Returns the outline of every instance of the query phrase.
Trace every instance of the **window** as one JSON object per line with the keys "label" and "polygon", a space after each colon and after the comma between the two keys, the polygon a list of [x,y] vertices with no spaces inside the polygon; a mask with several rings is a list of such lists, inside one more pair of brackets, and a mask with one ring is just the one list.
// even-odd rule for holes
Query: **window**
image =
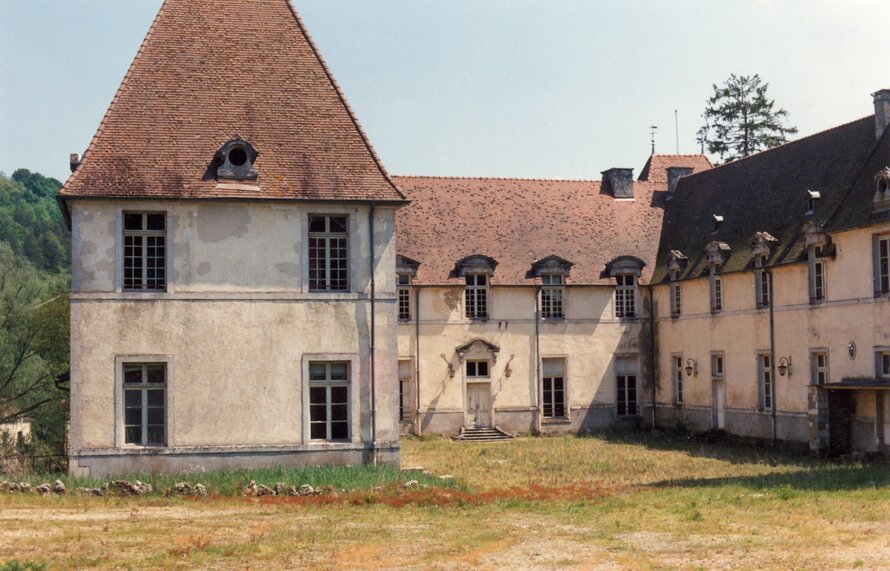
{"label": "window", "polygon": [[545,274],[541,276],[542,283],[541,300],[541,315],[543,319],[564,319],[563,305],[564,287],[564,280],[562,275],[556,274]]}
{"label": "window", "polygon": [[617,394],[616,403],[618,416],[634,416],[639,414],[636,366],[636,357],[616,357],[616,382]]}
{"label": "window", "polygon": [[674,281],[670,283],[671,301],[671,313],[673,317],[678,317],[681,313],[681,288],[679,282]]}
{"label": "window", "polygon": [[756,304],[758,308],[768,307],[771,302],[771,294],[770,273],[765,269],[767,257],[764,254],[755,258],[755,270]]}
{"label": "window", "polygon": [[876,353],[876,377],[879,379],[890,382],[890,351],[880,351]]}
{"label": "window", "polygon": [[678,405],[682,405],[684,401],[684,379],[683,360],[682,355],[674,355],[672,358],[672,372],[674,404]]}
{"label": "window", "polygon": [[349,433],[348,364],[344,362],[309,362],[309,369],[310,439],[315,440],[324,440],[333,441],[349,439]]}
{"label": "window", "polygon": [[398,319],[401,321],[411,321],[411,314],[410,291],[409,286],[411,282],[411,277],[407,274],[398,274],[398,286],[397,290],[398,296]]}
{"label": "window", "polygon": [[809,279],[809,293],[810,303],[817,303],[825,300],[825,263],[821,258],[823,251],[820,246],[810,245],[807,252]]}
{"label": "window", "polygon": [[466,378],[489,378],[489,361],[477,360],[466,362]]}
{"label": "window", "polygon": [[771,358],[769,354],[762,354],[758,356],[760,393],[761,403],[761,410],[768,411],[772,410],[773,404],[773,378],[771,364]]}
{"label": "window", "polygon": [[724,370],[724,353],[711,353],[711,377],[714,379],[723,379],[725,375]]}
{"label": "window", "polygon": [[345,291],[349,290],[348,281],[348,216],[310,215],[309,220],[309,291]]}
{"label": "window", "polygon": [[712,313],[717,313],[721,312],[723,308],[722,279],[719,275],[712,274],[710,281],[711,291],[711,309]]}
{"label": "window", "polygon": [[876,285],[875,292],[878,296],[890,293],[890,237],[883,236],[876,239],[875,266],[875,274]]}
{"label": "window", "polygon": [[618,274],[616,277],[617,285],[615,295],[616,317],[626,319],[635,318],[635,307],[636,289],[637,285],[635,276],[631,274]]}
{"label": "window", "polygon": [[124,417],[124,443],[145,446],[166,446],[166,364],[149,364],[124,363],[123,368]]}
{"label": "window", "polygon": [[829,373],[828,356],[827,352],[821,351],[811,352],[811,383],[814,385],[823,385],[829,383]]}
{"label": "window", "polygon": [[488,276],[485,274],[469,274],[465,276],[466,285],[465,296],[465,303],[466,317],[470,319],[478,319],[483,320],[488,318],[487,304]]}
{"label": "window", "polygon": [[543,359],[543,416],[546,418],[564,418],[566,415],[565,398],[565,363],[564,359],[559,359],[552,358],[548,359]]}
{"label": "window", "polygon": [[166,215],[162,213],[147,213],[125,212],[123,216],[123,240],[124,246],[123,269],[123,289],[131,291],[145,290],[150,291],[162,291],[166,289]]}
{"label": "window", "polygon": [[400,398],[400,421],[409,420],[413,409],[411,397],[411,390],[413,378],[412,371],[412,362],[407,360],[401,360],[398,364],[399,368],[398,375],[399,373],[400,390],[399,394]]}

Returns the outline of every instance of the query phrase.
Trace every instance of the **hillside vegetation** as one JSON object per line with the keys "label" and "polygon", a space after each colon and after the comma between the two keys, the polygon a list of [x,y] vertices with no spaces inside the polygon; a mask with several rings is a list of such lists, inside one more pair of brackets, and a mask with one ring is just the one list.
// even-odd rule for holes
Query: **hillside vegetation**
{"label": "hillside vegetation", "polygon": [[6,242],[15,254],[26,259],[35,267],[52,273],[67,272],[69,265],[69,233],[55,197],[61,185],[60,181],[23,169],[17,169],[10,178],[0,173],[0,242]]}

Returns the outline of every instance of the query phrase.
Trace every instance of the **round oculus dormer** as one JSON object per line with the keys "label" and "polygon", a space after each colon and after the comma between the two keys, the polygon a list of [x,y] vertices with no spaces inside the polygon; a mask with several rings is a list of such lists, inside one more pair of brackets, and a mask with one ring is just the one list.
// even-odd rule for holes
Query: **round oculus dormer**
{"label": "round oculus dormer", "polygon": [[217,153],[217,179],[244,180],[255,180],[259,177],[253,166],[258,156],[258,151],[248,142],[240,138],[235,138],[224,144]]}

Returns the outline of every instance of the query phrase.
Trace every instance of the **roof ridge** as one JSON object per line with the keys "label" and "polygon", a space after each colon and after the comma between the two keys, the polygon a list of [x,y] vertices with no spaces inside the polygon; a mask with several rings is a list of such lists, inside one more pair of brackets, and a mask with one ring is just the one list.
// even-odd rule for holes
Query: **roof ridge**
{"label": "roof ridge", "polygon": [[397,186],[385,168],[356,116],[348,102],[343,92],[308,31],[291,0],[284,0],[295,20],[300,30],[321,66],[357,130],[363,142],[371,155],[372,159],[386,180],[403,199],[408,199]]}
{"label": "roof ridge", "polygon": [[[588,183],[602,182],[601,179],[579,179],[557,178],[535,178],[513,177],[493,177],[471,176],[448,176],[426,175],[393,175],[393,179],[423,179],[446,180],[479,180],[502,181],[535,182],[579,182]],[[636,182],[649,182],[647,181],[633,181]]]}
{"label": "roof ridge", "polygon": [[695,174],[703,174],[707,172],[714,172],[718,171],[722,168],[738,164],[741,162],[756,158],[768,153],[782,149],[789,146],[802,143],[814,138],[849,126],[864,120],[874,117],[874,113],[821,131],[816,132],[811,134],[758,152],[751,155],[734,160],[730,162],[715,166],[707,171],[703,171]]}
{"label": "roof ridge", "polygon": [[165,11],[169,0],[164,0],[144,37],[136,54],[126,72],[101,121],[83,154],[76,168],[61,186],[58,192],[63,192],[69,184],[75,180],[81,171],[83,166],[87,160],[97,140],[104,129],[109,118],[130,78],[137,63],[140,59],[145,51],[148,42],[155,30],[157,25]]}

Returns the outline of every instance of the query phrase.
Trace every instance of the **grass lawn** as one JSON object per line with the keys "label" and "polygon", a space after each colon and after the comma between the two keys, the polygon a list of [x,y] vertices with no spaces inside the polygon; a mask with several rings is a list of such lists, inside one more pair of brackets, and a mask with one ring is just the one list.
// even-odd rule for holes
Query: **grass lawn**
{"label": "grass lawn", "polygon": [[[41,496],[0,494],[0,560],[31,561],[52,568],[78,567],[163,568],[427,568],[570,568],[637,569],[790,568],[861,569],[890,568],[890,467],[862,462],[828,463],[799,454],[736,444],[693,444],[681,438],[635,434],[604,434],[591,437],[523,438],[507,443],[458,443],[443,439],[405,440],[402,446],[403,466],[422,466],[436,475],[453,474],[457,483],[420,476],[426,487],[406,490],[399,483],[416,475],[361,469],[358,476],[316,470],[314,482],[301,482],[309,473],[263,471],[189,477],[206,483],[212,494],[240,489],[246,477],[270,486],[277,481],[356,488],[352,493],[316,496],[245,498],[223,495],[206,498]],[[368,489],[384,484],[383,493]]]}

